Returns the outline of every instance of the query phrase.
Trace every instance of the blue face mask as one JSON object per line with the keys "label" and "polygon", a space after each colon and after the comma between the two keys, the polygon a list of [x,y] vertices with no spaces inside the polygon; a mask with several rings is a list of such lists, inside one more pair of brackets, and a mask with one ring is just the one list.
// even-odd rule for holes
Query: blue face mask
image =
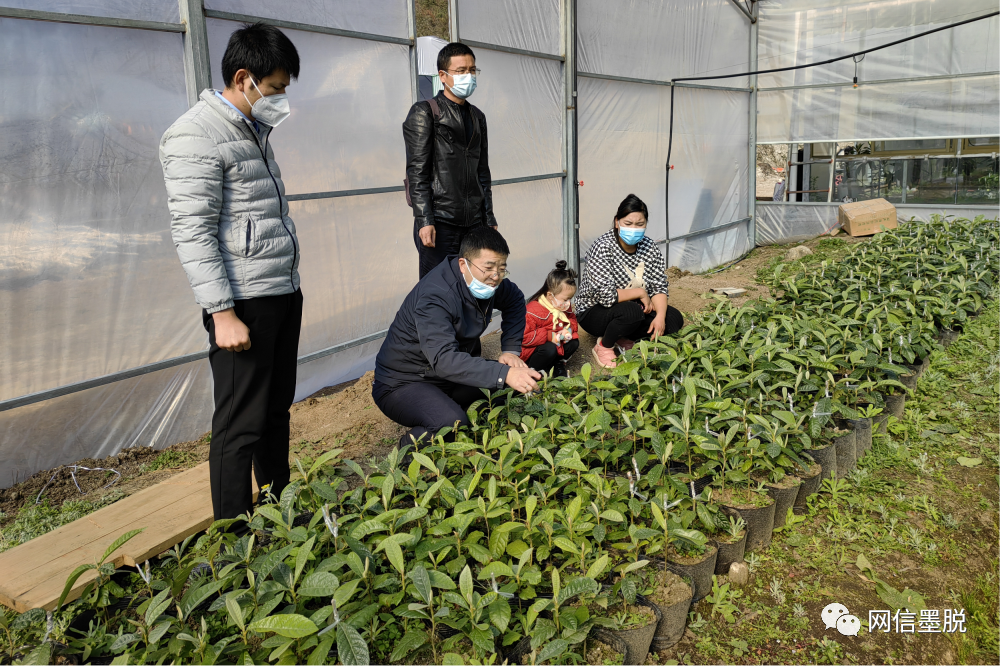
{"label": "blue face mask", "polygon": [[450,87],[451,92],[457,97],[461,99],[467,99],[475,91],[477,83],[475,74],[470,73],[458,74],[453,76],[454,86]]}
{"label": "blue face mask", "polygon": [[485,300],[491,298],[494,294],[497,288],[486,284],[472,276],[472,283],[467,285],[470,291],[475,298]]}
{"label": "blue face mask", "polygon": [[628,245],[636,245],[641,241],[645,234],[645,228],[629,228],[619,227],[619,235],[623,242],[624,242]]}

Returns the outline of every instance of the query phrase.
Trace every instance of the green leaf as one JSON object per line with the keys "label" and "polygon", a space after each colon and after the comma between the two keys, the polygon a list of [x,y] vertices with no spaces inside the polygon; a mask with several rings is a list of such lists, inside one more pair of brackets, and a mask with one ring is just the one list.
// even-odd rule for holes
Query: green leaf
{"label": "green leaf", "polygon": [[876,579],[876,591],[881,599],[894,610],[900,610],[905,608],[911,612],[916,613],[926,608],[924,598],[918,593],[908,588],[900,592],[883,581]]}
{"label": "green leaf", "polygon": [[354,627],[343,622],[337,625],[337,650],[340,663],[346,666],[369,666],[369,652],[367,644]]}
{"label": "green leaf", "polygon": [[638,560],[640,561],[633,562],[627,565],[625,569],[621,573],[626,574],[644,567],[649,564],[649,560]]}
{"label": "green leaf", "polygon": [[501,633],[506,631],[511,618],[511,610],[508,601],[502,597],[497,597],[489,606],[489,615],[491,623],[498,628]]}
{"label": "green leaf", "polygon": [[625,520],[624,516],[620,512],[610,509],[608,509],[601,512],[600,517],[602,520],[606,520],[614,522],[624,522]]}
{"label": "green leaf", "polygon": [[396,541],[387,542],[385,549],[387,557],[394,568],[401,574],[405,574],[405,562],[401,547]]}
{"label": "green leaf", "polygon": [[408,576],[412,581],[419,596],[425,604],[429,604],[431,600],[431,583],[428,575],[428,571],[422,566],[418,566],[409,572]]}
{"label": "green leaf", "polygon": [[269,615],[251,623],[250,629],[258,633],[271,632],[287,638],[299,638],[310,635],[318,631],[316,625],[306,617],[296,614],[283,614],[281,615]]}
{"label": "green leaf", "polygon": [[870,562],[863,554],[859,553],[857,557],[856,564],[859,570],[863,571],[868,571],[875,572]]}
{"label": "green leaf", "polygon": [[560,605],[565,603],[570,599],[578,595],[585,594],[597,594],[600,590],[600,585],[594,580],[588,577],[581,577],[570,580],[558,593],[557,600]]}
{"label": "green leaf", "polygon": [[562,550],[574,554],[579,554],[579,548],[570,540],[564,537],[557,537],[553,540],[553,544],[560,548]]}
{"label": "green leaf", "polygon": [[599,580],[604,571],[606,570],[609,562],[609,555],[604,554],[590,566],[586,574],[586,578],[595,580]]}
{"label": "green leaf", "polygon": [[442,572],[435,570],[429,570],[427,573],[432,587],[436,587],[445,590],[451,590],[456,589],[456,585],[452,578]]}
{"label": "green leaf", "polygon": [[140,529],[130,530],[119,537],[108,547],[100,561],[100,563],[104,563],[108,558],[113,553],[130,540],[139,534],[144,531],[145,527]]}
{"label": "green leaf", "polygon": [[334,642],[334,637],[324,637],[324,639],[312,652],[309,656],[307,662],[308,666],[321,666],[329,662],[329,654]]}
{"label": "green leaf", "polygon": [[467,564],[460,574],[459,587],[462,595],[467,601],[471,601],[473,592],[473,580],[470,568]]}
{"label": "green leaf", "polygon": [[310,573],[299,586],[297,592],[298,596],[305,597],[331,597],[339,586],[339,580],[334,574],[327,572]]}
{"label": "green leaf", "polygon": [[355,592],[361,580],[359,579],[354,579],[338,586],[334,593],[333,597],[338,606],[345,606]]}
{"label": "green leaf", "polygon": [[235,625],[239,627],[242,632],[246,627],[242,611],[238,601],[234,596],[230,595],[226,597],[226,607],[229,614]]}
{"label": "green leaf", "polygon": [[961,466],[968,467],[973,467],[977,466],[982,463],[982,458],[973,458],[960,456],[956,460]]}
{"label": "green leaf", "polygon": [[442,666],[465,666],[465,660],[460,654],[449,652],[442,655]]}
{"label": "green leaf", "polygon": [[180,610],[185,619],[199,606],[210,597],[218,592],[228,581],[220,580],[206,583],[197,587],[190,589],[185,593],[183,598],[180,603]]}
{"label": "green leaf", "polygon": [[490,580],[491,576],[498,576],[514,577],[514,572],[506,563],[495,561],[484,566],[477,577],[478,580]]}
{"label": "green leaf", "polygon": [[402,638],[397,643],[395,648],[391,654],[389,660],[393,662],[399,662],[410,653],[419,648],[427,642],[428,638],[426,631],[419,631],[411,630],[406,632]]}
{"label": "green leaf", "polygon": [[561,639],[555,639],[545,645],[537,656],[537,663],[541,663],[555,659],[564,653],[569,646],[568,641]]}
{"label": "green leaf", "polygon": [[300,546],[296,555],[295,561],[294,582],[298,582],[300,576],[305,567],[312,552],[312,548],[317,537],[313,536],[308,539],[305,543]]}

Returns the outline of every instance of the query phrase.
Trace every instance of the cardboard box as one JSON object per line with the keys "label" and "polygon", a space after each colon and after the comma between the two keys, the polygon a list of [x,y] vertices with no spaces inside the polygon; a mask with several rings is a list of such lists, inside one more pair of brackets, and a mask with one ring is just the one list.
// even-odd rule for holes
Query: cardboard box
{"label": "cardboard box", "polygon": [[895,207],[883,198],[840,205],[838,211],[839,223],[846,233],[854,237],[872,235],[881,231],[897,228],[897,216]]}

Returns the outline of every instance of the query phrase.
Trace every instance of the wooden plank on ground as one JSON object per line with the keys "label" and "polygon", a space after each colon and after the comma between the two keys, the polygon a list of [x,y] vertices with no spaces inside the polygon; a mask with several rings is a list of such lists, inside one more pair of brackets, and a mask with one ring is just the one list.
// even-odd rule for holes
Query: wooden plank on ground
{"label": "wooden plank on ground", "polygon": [[[213,519],[208,462],[206,462],[143,490],[71,523],[0,554],[0,602],[20,612],[38,607],[53,609],[71,572],[81,564],[96,563],[114,541],[129,530],[145,528],[143,532],[128,542],[108,559],[117,566],[133,566],[163,552],[187,537],[207,528]],[[66,601],[78,598],[87,584],[97,576],[92,571],[78,579]]]}

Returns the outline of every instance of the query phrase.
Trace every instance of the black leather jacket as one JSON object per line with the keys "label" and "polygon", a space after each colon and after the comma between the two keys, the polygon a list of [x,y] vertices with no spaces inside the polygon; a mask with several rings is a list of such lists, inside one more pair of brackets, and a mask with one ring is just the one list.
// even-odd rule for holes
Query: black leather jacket
{"label": "black leather jacket", "polygon": [[476,107],[470,104],[473,121],[473,133],[469,145],[465,145],[465,131],[459,107],[441,92],[436,97],[440,112],[436,124],[428,102],[419,102],[412,106],[403,125],[407,164],[406,169],[416,225],[421,228],[440,222],[463,227],[481,224],[497,225],[492,203],[491,176],[488,159],[487,125],[485,115]]}

